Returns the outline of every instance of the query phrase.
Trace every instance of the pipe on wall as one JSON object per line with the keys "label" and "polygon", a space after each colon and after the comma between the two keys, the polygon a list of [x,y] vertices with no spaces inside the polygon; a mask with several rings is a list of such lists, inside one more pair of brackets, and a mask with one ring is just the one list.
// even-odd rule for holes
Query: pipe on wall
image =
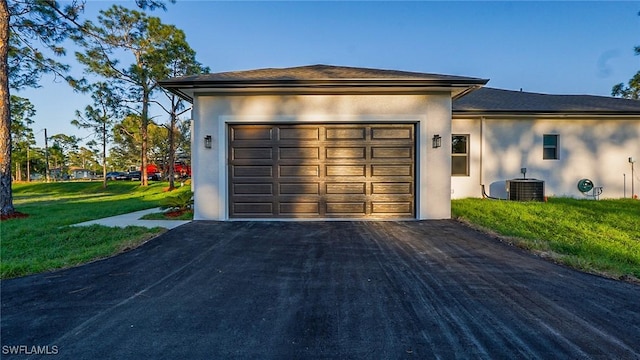
{"label": "pipe on wall", "polygon": [[484,138],[483,132],[484,124],[484,116],[480,116],[480,127],[479,131],[480,135],[479,143],[480,142],[479,164],[479,184],[481,185],[482,191],[482,195],[484,198],[486,194],[484,189],[483,178],[483,160]]}

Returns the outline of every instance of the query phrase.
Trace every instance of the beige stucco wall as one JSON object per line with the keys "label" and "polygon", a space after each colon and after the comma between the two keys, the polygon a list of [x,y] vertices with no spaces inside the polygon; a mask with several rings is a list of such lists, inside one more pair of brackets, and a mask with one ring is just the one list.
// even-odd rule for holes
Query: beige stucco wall
{"label": "beige stucco wall", "polygon": [[[441,219],[450,218],[450,193],[451,185],[449,152],[451,133],[451,100],[449,93],[437,93],[429,95],[305,95],[196,96],[194,100],[193,117],[193,144],[192,155],[193,181],[195,185],[195,220],[228,220],[227,185],[227,123],[293,122],[297,123],[312,122],[320,123],[331,122],[353,123],[358,122],[413,122],[417,124],[416,179],[416,214],[418,219]],[[443,137],[443,147],[434,149],[431,145],[431,138],[436,133]],[[213,140],[212,149],[204,149],[204,135],[211,135]]]}
{"label": "beige stucco wall", "polygon": [[[610,118],[589,119],[587,118],[558,119],[522,118],[518,119],[484,119],[481,126],[481,119],[453,119],[452,124],[454,134],[471,134],[471,171],[469,177],[452,177],[452,198],[481,197],[480,183],[485,184],[487,192],[492,196],[506,197],[504,180],[521,177],[520,168],[527,167],[527,178],[537,178],[545,181],[545,192],[547,196],[567,196],[579,198],[585,197],[577,189],[577,184],[580,179],[587,178],[592,180],[596,186],[604,186],[604,191],[601,198],[622,198],[625,194],[625,175],[626,177],[626,196],[631,197],[631,167],[628,161],[629,157],[640,158],[640,119]],[[558,134],[560,148],[558,160],[543,160],[542,155],[543,147],[542,143],[544,134]],[[640,171],[635,171],[635,193],[640,193]],[[640,168],[640,163],[636,163],[636,168]]]}

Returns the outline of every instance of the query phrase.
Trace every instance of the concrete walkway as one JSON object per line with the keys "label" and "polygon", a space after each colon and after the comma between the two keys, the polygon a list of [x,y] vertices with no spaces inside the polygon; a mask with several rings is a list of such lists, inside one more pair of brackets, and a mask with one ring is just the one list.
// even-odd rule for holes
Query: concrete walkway
{"label": "concrete walkway", "polygon": [[117,227],[138,226],[150,228],[161,227],[168,229],[172,229],[190,222],[185,220],[141,220],[140,218],[146,214],[162,212],[163,210],[159,208],[151,208],[153,209],[148,209],[121,215],[98,219],[76,224],[73,226],[88,226],[96,224],[111,227]]}

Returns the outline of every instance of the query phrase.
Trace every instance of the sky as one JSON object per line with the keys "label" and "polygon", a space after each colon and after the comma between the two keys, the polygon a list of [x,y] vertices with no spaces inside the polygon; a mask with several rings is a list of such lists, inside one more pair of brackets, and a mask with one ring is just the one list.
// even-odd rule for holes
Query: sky
{"label": "sky", "polygon": [[[613,85],[628,81],[640,68],[640,56],[634,56],[633,47],[640,45],[640,2],[605,1],[567,2],[547,1],[447,2],[425,1],[296,1],[272,2],[177,0],[175,4],[168,4],[166,12],[159,10],[147,13],[161,18],[163,23],[174,25],[185,32],[190,46],[196,51],[198,60],[215,72],[287,67],[321,64],[421,72],[487,78],[489,87],[554,94],[585,94],[609,96]],[[75,113],[91,103],[89,96],[74,93],[66,83],[46,74],[40,81],[41,87],[13,93],[31,100],[37,110],[33,127],[38,146],[44,146],[44,128],[51,135],[62,133],[92,140],[90,132],[70,125]],[[115,4],[133,7],[133,2],[87,0],[84,18],[95,19],[99,11]],[[81,75],[83,70],[75,61],[73,46],[62,60],[72,66],[72,74]],[[155,119],[163,123],[161,115]]]}

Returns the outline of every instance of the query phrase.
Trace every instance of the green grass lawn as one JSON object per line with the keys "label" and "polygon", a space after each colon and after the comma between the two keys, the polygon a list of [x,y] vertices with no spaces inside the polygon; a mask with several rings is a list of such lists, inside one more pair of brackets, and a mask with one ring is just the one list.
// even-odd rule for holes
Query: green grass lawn
{"label": "green grass lawn", "polygon": [[[138,227],[115,229],[96,225],[88,227],[72,227],[68,225],[159,206],[162,199],[183,191],[188,191],[189,187],[180,188],[175,192],[165,192],[168,183],[153,183],[146,189],[133,182],[110,182],[108,189],[103,189],[100,182],[68,182],[61,183],[14,184],[14,201],[17,211],[28,214],[27,218],[10,219],[0,222],[0,278],[9,278],[73,266],[109,256],[134,247],[164,231],[160,228],[150,229]],[[488,231],[496,233],[508,241],[546,257],[582,270],[619,278],[640,278],[640,200],[604,200],[598,201],[561,198],[550,198],[548,203],[499,201],[478,199],[453,200],[452,212],[455,217]]]}
{"label": "green grass lawn", "polygon": [[511,243],[562,263],[589,272],[620,278],[640,278],[640,201],[628,199],[599,201],[564,198],[550,198],[547,203],[502,201],[483,199],[462,199],[452,201],[452,215],[457,218],[503,236]]}
{"label": "green grass lawn", "polygon": [[147,187],[140,187],[138,182],[109,182],[108,189],[102,189],[102,182],[66,182],[58,183],[13,184],[15,210],[29,215],[28,217],[5,220],[0,223],[0,278],[7,278],[64,268],[103,258],[136,246],[164,231],[160,228],[150,229],[139,227],[128,227],[124,229],[115,229],[96,225],[88,227],[73,227],[69,225],[100,218],[156,207],[161,199],[172,194],[164,191],[168,183],[153,183]]}

